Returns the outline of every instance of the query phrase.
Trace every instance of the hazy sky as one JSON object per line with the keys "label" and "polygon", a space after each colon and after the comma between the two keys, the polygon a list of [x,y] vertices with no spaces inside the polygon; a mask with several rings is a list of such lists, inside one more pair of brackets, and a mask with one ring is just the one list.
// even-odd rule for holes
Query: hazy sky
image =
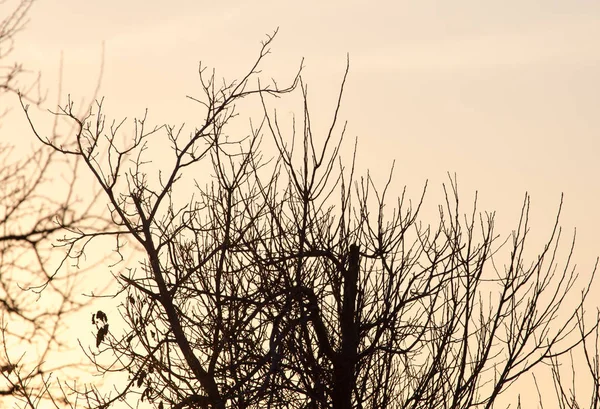
{"label": "hazy sky", "polygon": [[[185,95],[199,95],[198,61],[217,69],[217,75],[231,79],[244,73],[253,62],[266,35],[279,27],[279,34],[263,67],[266,78],[290,79],[304,56],[304,76],[317,125],[330,117],[349,52],[351,65],[341,117],[349,120],[348,138],[359,137],[359,162],[382,178],[396,159],[396,183],[417,192],[428,178],[431,182],[433,206],[447,172],[456,173],[466,202],[478,189],[482,208],[500,211],[498,229],[505,236],[515,226],[524,192],[532,193],[533,227],[542,235],[549,232],[562,191],[566,194],[563,224],[568,235],[578,226],[578,244],[576,258],[583,274],[587,272],[600,251],[597,233],[600,229],[599,201],[600,197],[600,0],[412,1],[249,1],[242,1],[40,0],[31,10],[29,27],[17,38],[15,57],[32,70],[42,70],[43,86],[49,90],[49,104],[55,100],[60,54],[64,55],[63,94],[71,93],[75,101],[92,96],[100,66],[103,41],[106,49],[101,91],[110,118],[137,117],[148,107],[152,123],[195,123],[198,109]],[[13,111],[11,118],[15,141],[22,138],[24,119]]]}
{"label": "hazy sky", "polygon": [[217,69],[217,74],[230,79],[243,74],[258,53],[260,41],[279,26],[279,35],[263,68],[267,78],[290,79],[303,56],[314,120],[330,118],[348,51],[352,63],[341,116],[349,120],[349,138],[359,137],[360,161],[377,175],[383,176],[396,159],[396,182],[416,190],[429,178],[435,191],[449,172],[456,172],[466,198],[479,189],[482,207],[499,210],[501,219],[511,224],[497,226],[506,234],[514,224],[524,192],[533,193],[533,223],[546,233],[562,192],[567,196],[563,224],[568,231],[578,226],[580,261],[588,267],[600,250],[595,232],[600,229],[599,200],[600,104],[600,2],[593,0],[545,1],[396,1],[392,2],[322,1],[287,2],[283,1],[223,2],[186,1],[152,2],[139,0],[121,1],[42,0],[33,7],[28,28],[19,36],[15,57],[43,73],[43,84],[54,102],[61,50],[65,56],[63,94],[70,93],[76,101],[93,95],[104,41],[105,63],[100,95],[106,98],[107,113],[117,118],[138,116],[148,107],[153,123],[194,123],[197,107],[184,96],[200,94],[197,70],[199,60]]}
{"label": "hazy sky", "polygon": [[30,68],[43,71],[43,86],[49,90],[49,104],[55,100],[60,54],[64,55],[63,94],[71,93],[75,101],[91,97],[95,88],[104,41],[105,60],[101,91],[109,116],[116,118],[140,116],[147,107],[153,123],[195,123],[198,109],[185,95],[199,95],[198,61],[217,69],[217,75],[232,79],[244,73],[256,56],[262,40],[279,26],[279,34],[263,67],[266,78],[290,79],[304,56],[304,75],[316,124],[330,117],[345,65],[346,53],[350,53],[351,67],[341,116],[349,121],[348,138],[359,137],[360,163],[382,178],[396,159],[396,181],[399,186],[406,184],[416,192],[427,178],[436,191],[448,172],[456,172],[466,200],[477,188],[483,208],[500,210],[500,232],[509,233],[526,190],[533,194],[533,221],[545,234],[562,192],[567,196],[563,224],[568,231],[578,227],[580,261],[588,267],[600,251],[595,232],[600,229],[598,210],[600,165],[597,160],[600,144],[600,2],[594,0],[546,1],[417,1],[410,2],[306,1],[299,3],[276,1],[233,2],[173,1],[168,2],[122,1],[40,0],[32,9],[29,26],[18,38],[15,56]]}
{"label": "hazy sky", "polygon": [[104,42],[105,60],[101,91],[110,118],[137,117],[148,107],[152,123],[195,124],[198,108],[185,95],[199,95],[198,61],[217,69],[217,75],[232,79],[246,72],[258,52],[261,41],[279,26],[279,34],[263,67],[265,78],[290,79],[304,56],[304,79],[308,84],[313,117],[317,125],[330,118],[348,52],[351,65],[341,117],[349,120],[348,138],[359,137],[359,161],[377,176],[384,177],[395,159],[397,186],[408,185],[415,193],[428,178],[435,194],[448,172],[456,172],[466,200],[479,189],[482,208],[500,211],[498,230],[506,234],[514,226],[524,192],[532,193],[533,227],[546,234],[563,191],[567,200],[562,224],[568,232],[578,226],[578,261],[588,267],[600,250],[595,232],[600,229],[598,210],[600,165],[597,159],[600,148],[600,4],[595,0],[546,1],[427,1],[361,2],[357,1],[301,2],[263,1],[248,2],[107,0],[100,2],[73,0],[39,1],[32,9],[29,27],[19,35],[15,57],[43,74],[43,85],[49,92],[48,107],[54,103],[61,50],[64,56],[63,95],[70,93],[76,102],[93,96]]}

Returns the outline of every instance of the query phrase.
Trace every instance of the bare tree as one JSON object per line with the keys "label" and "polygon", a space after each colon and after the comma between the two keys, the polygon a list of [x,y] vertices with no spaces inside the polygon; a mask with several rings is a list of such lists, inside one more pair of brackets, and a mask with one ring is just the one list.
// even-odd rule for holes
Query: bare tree
{"label": "bare tree", "polygon": [[[557,216],[553,232],[537,257],[528,262],[524,252],[528,234],[529,197],[525,198],[518,226],[507,242],[498,242],[492,213],[477,213],[476,198],[467,216],[460,205],[456,180],[450,179],[435,228],[418,220],[426,189],[413,204],[404,190],[399,197],[392,197],[392,178],[380,189],[369,176],[355,177],[355,155],[345,167],[340,154],[346,126],[338,120],[347,69],[331,123],[320,139],[311,125],[307,89],[298,73],[285,88],[259,81],[259,65],[269,52],[272,36],[263,44],[256,62],[241,80],[217,86],[214,71],[210,75],[201,64],[199,72],[204,96],[192,99],[200,104],[205,119],[187,136],[182,127],[148,126],[146,115],[134,121],[134,139],[121,139],[122,121],[106,126],[102,100],[88,116],[77,116],[70,101],[57,114],[74,122],[77,131],[69,146],[39,132],[27,110],[28,117],[39,140],[67,157],[81,157],[108,199],[117,252],[127,239],[144,248],[138,267],[120,270],[120,318],[98,311],[92,318],[97,343],[84,350],[100,371],[129,373],[128,379],[111,394],[92,387],[79,391],[91,406],[105,407],[114,402],[148,401],[160,408],[276,408],[443,408],[493,407],[501,393],[542,362],[549,364],[581,343],[597,324],[577,332],[589,283],[575,308],[558,311],[578,278],[570,263],[572,251],[561,265],[556,258],[560,233]],[[264,116],[250,121],[250,133],[236,138],[230,129],[237,105],[244,98],[254,98],[263,106]],[[299,126],[294,118],[288,133],[283,120],[268,107],[272,98],[300,92],[304,106]],[[504,267],[498,267],[495,254],[502,247],[511,249]],[[109,322],[123,322],[128,328],[121,333],[109,330]],[[279,153],[269,160],[263,153],[267,142]],[[70,243],[95,234],[84,232]]]}
{"label": "bare tree", "polygon": [[[84,300],[80,296],[80,278],[85,269],[73,268],[69,255],[79,250],[60,240],[75,234],[79,237],[83,229],[97,233],[103,222],[92,214],[93,197],[80,197],[76,192],[81,183],[77,176],[80,161],[75,158],[64,158],[55,151],[42,146],[23,154],[11,144],[18,137],[3,127],[0,145],[0,381],[0,406],[37,408],[41,401],[60,402],[64,397],[56,380],[60,373],[66,377],[76,363],[81,364],[82,360],[74,357],[71,352],[76,346],[67,332],[69,318],[82,308]],[[15,36],[25,25],[32,1],[22,0],[15,4],[2,2],[1,6],[11,8],[0,24],[0,61],[7,64],[0,67],[0,97],[3,107],[9,107],[11,99],[18,107],[18,95],[25,102],[38,106],[44,99],[38,91],[39,75],[31,81],[21,64],[8,64],[10,53],[13,49]],[[56,248],[66,244],[69,250]],[[2,111],[3,119],[8,110]]]}
{"label": "bare tree", "polygon": [[[15,38],[18,33],[23,30],[27,22],[27,16],[30,9],[33,4],[33,0],[19,0],[15,5],[5,0],[0,3],[0,11],[4,14],[6,11],[6,15],[0,22],[0,61],[3,63],[0,66],[0,97],[9,94],[15,94],[20,92],[27,101],[39,104],[43,100],[39,90],[39,75],[35,80],[31,81],[28,77],[29,72],[18,62],[9,63],[9,58],[15,47]],[[0,113],[0,118],[7,113],[8,108],[4,108]],[[26,86],[21,79],[27,78]]]}

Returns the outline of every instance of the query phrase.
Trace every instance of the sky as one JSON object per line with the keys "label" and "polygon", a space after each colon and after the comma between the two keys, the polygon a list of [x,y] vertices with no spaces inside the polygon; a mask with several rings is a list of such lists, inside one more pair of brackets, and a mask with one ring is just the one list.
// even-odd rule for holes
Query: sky
{"label": "sky", "polygon": [[[587,269],[600,252],[596,236],[600,226],[597,204],[600,194],[598,153],[600,141],[600,2],[589,0],[555,1],[409,1],[379,2],[341,1],[292,3],[279,1],[229,2],[182,1],[150,2],[140,0],[91,2],[63,0],[40,1],[32,8],[28,28],[20,34],[14,56],[31,69],[41,71],[50,107],[56,99],[61,53],[63,57],[63,99],[69,93],[75,101],[87,101],[94,95],[104,46],[104,65],[99,97],[104,97],[108,115],[117,118],[140,116],[147,107],[154,123],[195,124],[198,108],[185,95],[199,95],[198,63],[217,68],[217,75],[233,80],[245,72],[258,54],[261,41],[278,28],[278,34],[263,68],[265,78],[273,77],[283,82],[292,78],[302,58],[314,122],[323,132],[333,110],[348,53],[351,65],[340,117],[348,120],[348,139],[359,138],[359,164],[383,181],[395,160],[395,182],[417,192],[428,179],[436,206],[441,183],[447,181],[447,171],[457,176],[462,193],[469,200],[477,189],[482,210],[498,210],[498,229],[507,235],[515,225],[525,191],[532,195],[532,223],[542,236],[548,232],[562,192],[566,195],[562,224],[569,234],[577,227],[579,261]],[[17,124],[25,126],[21,116]]]}
{"label": "sky", "polygon": [[[140,116],[147,107],[152,122],[196,124],[198,108],[185,95],[199,95],[198,62],[217,68],[217,77],[236,78],[251,66],[266,35],[279,29],[271,54],[263,65],[265,77],[290,80],[304,57],[303,79],[309,86],[309,98],[316,125],[322,132],[331,116],[349,54],[350,70],[341,111],[341,118],[348,120],[348,140],[358,137],[358,161],[382,181],[395,160],[395,182],[417,195],[427,179],[431,186],[430,204],[437,206],[442,183],[447,181],[447,173],[456,174],[461,192],[468,202],[477,190],[481,209],[498,211],[497,231],[505,237],[515,228],[525,192],[532,194],[531,214],[533,231],[543,239],[550,231],[562,192],[565,196],[562,223],[567,237],[577,228],[576,262],[582,276],[588,274],[600,251],[597,233],[600,229],[599,199],[600,105],[600,4],[597,0],[411,1],[224,1],[172,0],[168,2],[133,0],[83,1],[79,0],[41,0],[31,9],[29,27],[19,35],[13,57],[34,71],[42,71],[42,84],[48,91],[48,108],[56,101],[61,52],[63,57],[63,94],[71,94],[75,101],[90,99],[96,86],[104,48],[104,64],[99,97],[104,96],[108,114],[116,118]],[[12,111],[11,118],[15,139],[23,142],[24,119]]]}

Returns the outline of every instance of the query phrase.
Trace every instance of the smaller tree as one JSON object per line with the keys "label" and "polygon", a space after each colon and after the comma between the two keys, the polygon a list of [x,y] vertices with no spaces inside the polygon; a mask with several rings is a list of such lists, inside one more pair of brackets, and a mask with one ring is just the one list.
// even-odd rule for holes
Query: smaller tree
{"label": "smaller tree", "polygon": [[[81,161],[76,158],[65,158],[44,146],[29,151],[16,149],[11,143],[22,138],[10,132],[10,128],[0,128],[2,140],[0,142],[0,406],[37,408],[43,400],[57,402],[65,397],[56,379],[59,375],[68,378],[75,365],[83,361],[74,357],[72,351],[75,347],[71,335],[67,333],[70,318],[83,308],[85,300],[81,298],[79,283],[86,269],[73,267],[69,255],[78,251],[77,244],[61,241],[74,234],[79,236],[82,231],[100,232],[105,224],[93,211],[94,196],[82,197],[77,194],[83,182],[78,178]],[[18,104],[18,98],[37,107],[44,101],[39,91],[39,76],[30,82],[22,65],[7,63],[14,46],[15,37],[25,25],[32,1],[22,0],[15,5],[2,2],[2,7],[12,7],[0,24],[0,61],[7,64],[0,66],[0,97],[3,107],[10,107],[10,100]],[[0,119],[6,119],[7,108],[0,114]],[[69,248],[62,250],[64,244]]]}

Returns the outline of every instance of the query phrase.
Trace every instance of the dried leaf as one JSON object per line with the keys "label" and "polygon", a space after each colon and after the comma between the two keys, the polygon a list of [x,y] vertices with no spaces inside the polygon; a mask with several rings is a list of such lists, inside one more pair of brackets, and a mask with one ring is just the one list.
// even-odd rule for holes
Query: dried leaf
{"label": "dried leaf", "polygon": [[102,321],[106,323],[107,321],[107,316],[103,311],[99,310],[98,311],[96,314],[96,317],[97,319]]}
{"label": "dried leaf", "polygon": [[0,372],[3,373],[9,374],[13,372],[13,371],[16,367],[16,365],[12,364],[8,364],[0,367]]}
{"label": "dried leaf", "polygon": [[99,329],[96,338],[96,345],[98,348],[100,344],[101,344],[108,332],[109,326],[110,325],[106,324],[104,326]]}
{"label": "dried leaf", "polygon": [[137,379],[137,387],[140,387],[142,384],[146,376],[146,371],[142,369],[139,373]]}

